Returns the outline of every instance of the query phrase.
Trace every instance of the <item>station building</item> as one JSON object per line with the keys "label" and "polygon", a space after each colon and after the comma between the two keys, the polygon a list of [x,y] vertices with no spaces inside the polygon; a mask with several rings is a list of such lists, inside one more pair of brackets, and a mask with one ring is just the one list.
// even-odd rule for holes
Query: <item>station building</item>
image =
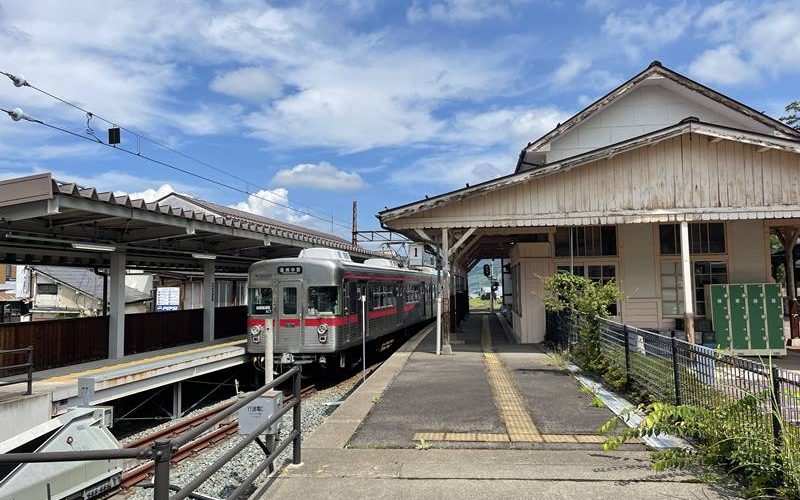
{"label": "station building", "polygon": [[[522,343],[541,343],[546,335],[542,277],[567,270],[600,281],[617,280],[626,298],[616,308],[617,319],[628,324],[660,331],[683,329],[684,319],[701,331],[706,312],[704,285],[712,283],[763,283],[773,281],[770,256],[770,234],[775,234],[793,248],[800,225],[800,133],[784,124],[655,62],[638,74],[523,149],[513,174],[382,211],[378,216],[384,227],[443,248],[453,275],[461,278],[482,258],[502,258],[509,266],[511,323],[515,337]],[[794,299],[794,264],[787,267],[788,299]],[[451,299],[451,310],[460,303]]]}

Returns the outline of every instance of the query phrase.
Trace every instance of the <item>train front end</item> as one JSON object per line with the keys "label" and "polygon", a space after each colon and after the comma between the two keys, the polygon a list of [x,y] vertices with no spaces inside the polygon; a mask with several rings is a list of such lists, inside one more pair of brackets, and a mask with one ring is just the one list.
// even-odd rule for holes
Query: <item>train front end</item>
{"label": "train front end", "polygon": [[341,312],[342,274],[335,261],[304,258],[268,260],[256,263],[250,269],[248,281],[248,333],[247,346],[249,354],[264,358],[267,340],[270,336],[273,340],[273,356],[274,368],[279,372],[297,364],[314,364],[325,365],[337,349],[337,339]]}

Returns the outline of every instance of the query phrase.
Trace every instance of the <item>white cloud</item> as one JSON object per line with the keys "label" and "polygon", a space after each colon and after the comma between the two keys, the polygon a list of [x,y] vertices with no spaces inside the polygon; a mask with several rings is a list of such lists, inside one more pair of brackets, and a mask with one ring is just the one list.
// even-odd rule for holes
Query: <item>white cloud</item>
{"label": "white cloud", "polygon": [[573,79],[591,67],[591,62],[580,56],[572,55],[567,57],[566,56],[562,65],[557,68],[553,75],[553,83],[558,86],[562,86],[572,82]]}
{"label": "white cloud", "polygon": [[454,152],[427,156],[407,167],[393,170],[388,180],[391,184],[400,185],[423,185],[430,188],[429,194],[435,194],[443,189],[450,189],[465,186],[466,183],[473,184],[513,172],[517,159],[515,154],[498,152],[480,152],[473,150],[465,152]]}
{"label": "white cloud", "polygon": [[376,43],[317,60],[314,64],[295,69],[288,78],[300,90],[275,101],[271,107],[250,115],[245,121],[253,136],[286,146],[325,146],[347,151],[356,151],[385,146],[411,145],[435,139],[446,122],[434,115],[438,105],[448,100],[483,97],[503,91],[514,78],[512,68],[505,66],[501,58],[487,51],[468,51],[434,52],[421,47],[397,48]]}
{"label": "white cloud", "polygon": [[211,81],[210,88],[214,91],[244,100],[258,103],[267,101],[280,95],[282,91],[283,84],[273,71],[263,67],[244,67],[233,71],[219,74]]}
{"label": "white cloud", "polygon": [[273,184],[289,186],[299,186],[323,190],[340,191],[351,191],[363,188],[366,184],[358,173],[340,170],[325,161],[317,164],[299,164],[291,168],[279,170],[272,179]]}
{"label": "white cloud", "polygon": [[648,5],[611,13],[606,17],[602,29],[607,38],[620,45],[632,59],[638,59],[644,49],[655,50],[676,41],[686,32],[697,9],[684,1],[666,9],[652,5]]}
{"label": "white cloud", "polygon": [[795,2],[757,3],[738,3],[724,1],[704,9],[697,21],[697,25],[716,46],[701,53],[690,63],[690,73],[707,82],[728,85],[756,83],[766,76],[776,77],[800,72],[800,32],[797,28],[800,24],[800,13]]}
{"label": "white cloud", "polygon": [[450,0],[428,1],[414,0],[406,13],[408,21],[414,23],[428,20],[451,23],[470,22],[476,22],[494,18],[509,18],[513,13],[514,8],[526,2],[522,0]]}
{"label": "white cloud", "polygon": [[692,62],[689,69],[691,74],[704,81],[727,85],[739,84],[745,82],[750,82],[758,80],[758,74],[742,57],[740,50],[733,45],[727,44],[703,52]]}
{"label": "white cloud", "polygon": [[455,116],[452,127],[446,132],[445,137],[453,142],[457,142],[477,146],[505,145],[512,149],[520,149],[529,142],[539,137],[567,118],[568,114],[554,107],[532,108],[522,108],[497,109],[479,113],[460,113]]}
{"label": "white cloud", "polygon": [[170,184],[161,184],[157,189],[149,188],[142,191],[128,193],[131,199],[142,199],[146,202],[152,202],[176,191]]}

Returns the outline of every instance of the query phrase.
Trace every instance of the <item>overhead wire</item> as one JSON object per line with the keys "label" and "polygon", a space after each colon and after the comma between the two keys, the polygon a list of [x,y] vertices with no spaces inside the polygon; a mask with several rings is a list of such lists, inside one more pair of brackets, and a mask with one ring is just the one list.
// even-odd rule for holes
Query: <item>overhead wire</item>
{"label": "overhead wire", "polygon": [[[306,212],[290,206],[282,204],[234,186],[208,177],[174,165],[159,159],[148,156],[139,152],[130,150],[120,146],[108,144],[94,136],[87,136],[24,114],[21,119],[39,124],[45,127],[68,134],[72,136],[141,158],[158,165],[166,167],[201,180],[250,196],[269,202],[281,207],[293,210],[318,219],[327,223],[332,221],[312,213]],[[14,111],[0,107],[0,111],[4,112],[13,118],[16,115]],[[344,227],[349,229],[349,225]]]}
{"label": "overhead wire", "polygon": [[[224,169],[197,158],[141,133],[120,125],[116,122],[106,118],[66,99],[62,98],[28,82],[24,77],[0,70],[0,74],[7,76],[18,87],[28,87],[49,97],[86,114],[87,120],[87,134],[100,143],[123,151],[121,147],[107,144],[96,137],[90,123],[92,118],[95,118],[134,135],[137,139],[137,150],[136,155],[144,157],[138,146],[140,138],[158,147],[227,176],[245,183],[246,187],[253,186],[258,187],[258,183],[253,182],[231,173]],[[247,189],[233,188],[239,192],[297,212],[350,230],[350,226],[341,219],[324,217],[288,205],[284,205],[251,192]],[[231,186],[186,170],[180,170],[185,173],[231,189]],[[271,195],[290,201],[288,197],[270,190]],[[313,207],[295,201],[295,205],[300,205],[312,210],[318,210]],[[83,138],[80,134],[72,134]]]}

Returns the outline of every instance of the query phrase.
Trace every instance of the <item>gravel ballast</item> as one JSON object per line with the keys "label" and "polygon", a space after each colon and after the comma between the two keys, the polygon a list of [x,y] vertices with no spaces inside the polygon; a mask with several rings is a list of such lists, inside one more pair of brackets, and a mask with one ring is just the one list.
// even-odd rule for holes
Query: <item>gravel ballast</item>
{"label": "gravel ballast", "polygon": [[[265,459],[265,454],[256,443],[251,443],[203,484],[196,492],[213,497],[225,498]],[[338,406],[331,404],[343,400],[351,393],[361,380],[362,375],[358,374],[336,385],[317,391],[301,401],[301,431],[303,439],[307,438]],[[184,460],[171,469],[170,482],[175,485],[183,486],[239,442],[239,436],[232,437],[204,451],[195,457]],[[126,498],[133,500],[151,499],[153,494],[151,489],[135,487]],[[285,438],[293,428],[293,415],[291,409],[283,418],[280,437],[275,442]],[[279,456],[274,466],[279,469],[291,461],[293,447],[291,443]],[[158,426],[141,433],[129,436],[122,440],[123,444],[162,427]],[[267,479],[267,473],[263,473],[257,482]],[[205,407],[186,416],[209,410]]]}

